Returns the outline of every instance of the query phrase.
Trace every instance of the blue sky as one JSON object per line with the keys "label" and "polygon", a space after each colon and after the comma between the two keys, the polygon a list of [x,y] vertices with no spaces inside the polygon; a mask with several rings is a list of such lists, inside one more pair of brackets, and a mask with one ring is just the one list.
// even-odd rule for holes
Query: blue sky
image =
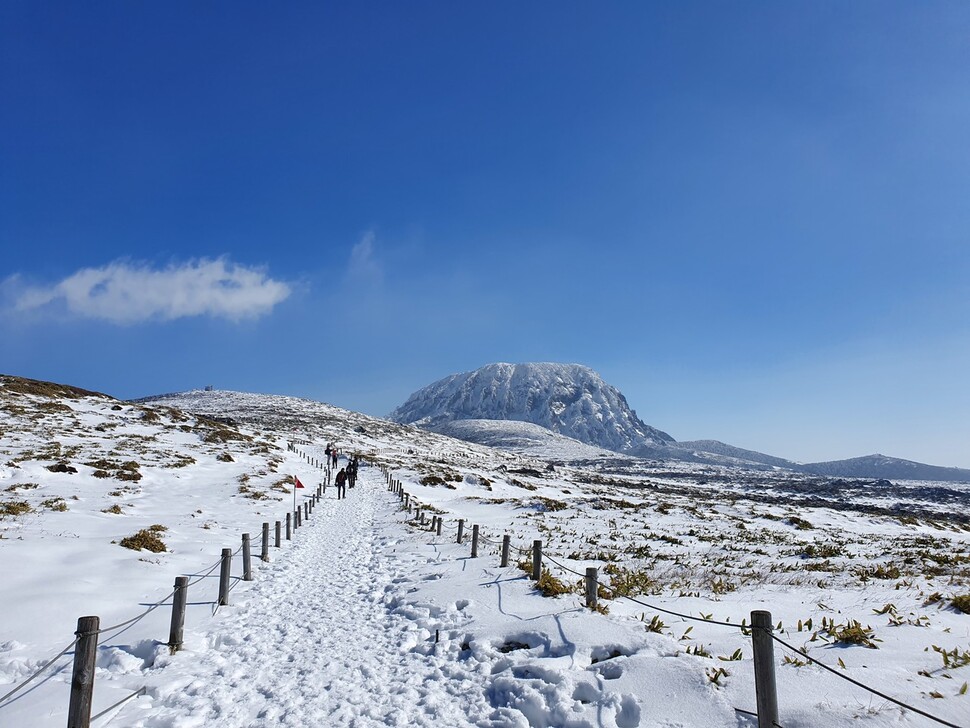
{"label": "blue sky", "polygon": [[433,379],[496,361],[558,361],[586,363],[619,388],[644,420],[680,439],[713,438],[805,462],[882,452],[943,465],[970,466],[970,4],[961,2],[433,3],[58,3],[9,1],[0,6],[0,370],[133,397],[203,386],[300,395],[381,416]]}

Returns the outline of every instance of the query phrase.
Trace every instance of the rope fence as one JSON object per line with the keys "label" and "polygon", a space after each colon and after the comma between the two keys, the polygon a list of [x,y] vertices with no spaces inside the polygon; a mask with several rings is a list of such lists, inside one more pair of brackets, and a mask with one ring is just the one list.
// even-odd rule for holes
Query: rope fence
{"label": "rope fence", "polygon": [[[95,616],[78,618],[76,637],[71,643],[35,670],[27,677],[0,697],[0,711],[10,705],[13,699],[61,658],[74,651],[74,672],[71,683],[71,692],[67,724],[73,728],[90,728],[90,724],[131,700],[147,693],[147,688],[143,687],[92,716],[95,667],[99,638],[107,635],[116,636],[119,632],[136,624],[160,607],[170,604],[173,608],[169,640],[166,644],[174,654],[181,648],[188,589],[209,578],[216,570],[220,568],[220,587],[215,609],[229,604],[228,593],[242,582],[252,580],[251,567],[252,547],[249,533],[242,535],[241,544],[234,549],[223,548],[221,558],[204,571],[191,577],[177,577],[175,588],[162,598],[154,602],[137,615],[108,627],[100,627],[100,618]],[[319,503],[322,493],[322,484],[304,501],[304,510],[297,509],[286,514],[287,540],[291,540],[294,533],[303,523],[302,513],[309,520],[313,505]],[[262,560],[268,561],[270,523],[262,523]],[[241,552],[243,556],[243,576],[231,577],[232,562]],[[299,454],[316,467],[324,469],[323,464],[308,457],[289,443],[288,450]],[[281,521],[276,521],[276,534],[275,547],[281,547]]]}
{"label": "rope fence", "polygon": [[[548,561],[563,571],[584,579],[586,586],[587,606],[596,609],[597,589],[603,589],[614,599],[624,599],[647,609],[686,620],[738,630],[744,635],[752,635],[754,650],[755,687],[759,713],[735,708],[736,713],[757,717],[759,728],[782,728],[778,722],[773,653],[769,645],[776,643],[841,679],[876,696],[948,728],[964,728],[896,698],[838,671],[790,644],[774,633],[770,612],[753,610],[751,625],[727,622],[688,614],[665,608],[619,592],[612,586],[599,580],[598,569],[591,567],[583,574],[540,550],[536,560],[535,547],[542,543],[537,541],[527,550],[510,543],[510,549],[534,559],[532,578],[537,581],[541,578],[542,560]],[[393,479],[387,471],[386,476],[392,490],[396,490],[402,499],[408,501],[408,512],[414,506],[415,512],[424,507],[412,496],[404,491],[402,483]],[[505,543],[488,538],[475,526],[475,535],[487,544],[504,547]],[[477,555],[477,541],[473,546],[473,557]]]}
{"label": "rope fence", "polygon": [[[729,628],[751,636],[754,650],[755,688],[758,712],[734,708],[738,714],[757,717],[759,728],[779,728],[772,645],[776,643],[814,665],[871,694],[948,728],[962,727],[889,695],[841,672],[797,648],[774,633],[770,612],[753,610],[750,625],[727,622],[693,615],[662,607],[623,593],[599,579],[597,567],[588,567],[584,574],[543,551],[541,541],[537,540],[527,549],[511,543],[507,534],[499,541],[487,537],[480,525],[471,525],[472,557],[477,557],[479,541],[501,549],[503,566],[507,566],[508,551],[532,558],[532,580],[541,580],[544,561],[585,581],[587,607],[595,609],[600,588],[614,599],[624,599],[643,608],[689,621]],[[236,549],[224,548],[220,559],[196,578],[177,577],[175,589],[133,617],[109,627],[99,628],[99,617],[81,617],[78,621],[77,638],[0,698],[0,710],[7,706],[14,697],[68,653],[74,650],[74,673],[68,717],[68,725],[83,728],[131,700],[148,692],[142,687],[91,717],[91,710],[94,682],[94,668],[99,636],[114,633],[138,623],[158,608],[171,602],[173,608],[171,632],[167,644],[173,653],[182,648],[182,633],[188,588],[196,585],[220,569],[220,583],[216,609],[229,604],[229,594],[240,582],[252,580],[251,565],[252,549],[247,532]],[[426,526],[425,513],[429,508],[404,491],[404,484],[392,477],[389,468],[380,466],[390,491],[396,492],[414,525]],[[313,505],[321,500],[321,485],[302,508],[286,514],[287,540],[310,518]],[[449,531],[457,531],[460,544],[466,523],[462,518],[457,525],[445,524],[443,514],[435,511],[430,521],[431,532],[440,536],[444,525]],[[243,576],[231,578],[231,562],[243,552]],[[264,522],[262,559],[267,561],[269,524]],[[299,454],[315,467],[325,468],[321,462],[302,453],[291,444],[288,449]],[[281,521],[276,521],[276,547],[280,547]]]}

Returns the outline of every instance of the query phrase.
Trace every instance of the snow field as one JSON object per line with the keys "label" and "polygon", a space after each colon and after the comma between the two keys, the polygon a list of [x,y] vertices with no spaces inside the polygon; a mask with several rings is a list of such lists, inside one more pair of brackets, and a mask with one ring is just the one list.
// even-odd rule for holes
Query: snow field
{"label": "snow field", "polygon": [[[329,440],[390,468],[409,492],[447,519],[479,524],[490,540],[508,532],[520,548],[541,537],[548,555],[578,572],[616,562],[653,578],[638,598],[657,608],[609,599],[607,616],[584,610],[579,592],[544,599],[516,566],[501,570],[496,546],[483,542],[476,560],[448,527],[441,538],[408,523],[374,467],[362,469],[361,485],[337,504],[333,488],[305,526],[265,564],[254,560],[255,582],[235,583],[230,605],[213,613],[218,577],[212,573],[190,590],[184,652],[171,656],[164,645],[170,612],[167,603],[134,625],[103,636],[98,663],[94,713],[146,686],[149,693],[107,713],[93,725],[341,725],[614,726],[750,726],[754,699],[750,639],[737,629],[687,621],[659,612],[660,607],[738,624],[754,609],[770,609],[785,640],[851,676],[959,725],[970,725],[968,697],[959,692],[970,676],[959,657],[970,645],[970,621],[949,604],[950,597],[967,591],[965,557],[968,536],[948,520],[898,519],[849,509],[799,505],[801,481],[741,472],[618,459],[570,460],[568,442],[537,455],[495,450],[395,425],[306,400],[220,392],[191,394],[191,410],[251,423],[245,440],[184,412],[105,400],[36,401],[34,409],[0,389],[0,503],[28,502],[32,512],[0,519],[0,567],[8,587],[0,611],[0,695],[69,643],[78,614],[100,614],[103,624],[117,624],[166,596],[177,573],[202,576],[224,546],[238,547],[240,532],[252,532],[257,554],[259,523],[276,520],[293,505],[283,477],[296,474],[312,490],[321,475],[284,446],[298,435],[317,460]],[[775,646],[781,724],[787,728],[936,725],[846,683]],[[69,654],[21,695],[0,706],[0,726],[63,727],[70,675]],[[813,639],[822,619],[870,624],[879,649]],[[166,525],[167,553],[131,552],[116,545],[120,538],[156,523]],[[94,460],[138,460],[142,479],[134,483],[96,476]],[[900,567],[900,576],[859,576],[876,567]],[[60,459],[77,467],[77,474],[48,471]],[[935,646],[958,655],[947,667]],[[942,519],[955,507],[945,500],[936,505]],[[43,505],[59,498],[69,506],[64,512]],[[421,485],[427,475],[448,476],[436,485]],[[551,571],[565,581],[577,579],[550,563]],[[809,545],[834,552],[805,556]],[[913,483],[913,493],[936,493]]]}

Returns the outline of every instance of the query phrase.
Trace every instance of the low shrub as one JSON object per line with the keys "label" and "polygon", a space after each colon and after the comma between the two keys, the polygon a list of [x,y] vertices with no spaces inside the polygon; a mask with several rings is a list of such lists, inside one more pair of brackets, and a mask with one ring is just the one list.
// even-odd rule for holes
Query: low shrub
{"label": "low shrub", "polygon": [[0,502],[0,516],[16,516],[28,513],[33,510],[27,501],[6,501],[4,502]]}
{"label": "low shrub", "polygon": [[41,503],[41,506],[53,511],[62,512],[67,511],[68,507],[66,501],[61,497],[48,498]]}
{"label": "low shrub", "polygon": [[539,580],[535,586],[543,596],[550,597],[556,596],[572,592],[572,588],[553,575],[549,570],[543,569]]}
{"label": "low shrub", "polygon": [[132,535],[124,538],[119,542],[122,547],[128,548],[134,550],[147,550],[154,553],[167,552],[167,547],[161,539],[158,534],[167,530],[168,528],[159,524],[155,524],[146,529],[143,529]]}
{"label": "low shrub", "polygon": [[956,596],[951,600],[951,605],[958,610],[966,614],[970,614],[970,593]]}

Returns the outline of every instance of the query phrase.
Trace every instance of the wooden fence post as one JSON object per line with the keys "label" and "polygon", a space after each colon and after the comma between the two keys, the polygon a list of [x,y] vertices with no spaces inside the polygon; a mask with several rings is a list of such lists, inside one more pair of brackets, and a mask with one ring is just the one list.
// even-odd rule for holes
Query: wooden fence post
{"label": "wooden fence post", "polygon": [[244,533],[242,537],[243,574],[243,581],[252,581],[251,554],[251,543],[250,534]]}
{"label": "wooden fence post", "polygon": [[281,548],[281,521],[277,520],[275,523],[275,539],[274,544],[275,548]]}
{"label": "wooden fence post", "polygon": [[175,584],[173,596],[173,606],[170,627],[170,633],[168,645],[172,654],[181,649],[183,638],[183,631],[189,578],[185,576],[181,576],[175,578]]}
{"label": "wooden fence post", "polygon": [[458,519],[457,543],[462,544],[463,536],[465,519]]}
{"label": "wooden fence post", "polygon": [[309,504],[308,502],[304,502],[304,520],[308,520],[310,516]]}
{"label": "wooden fence post", "polygon": [[533,541],[533,569],[532,576],[533,580],[537,582],[541,579],[542,561],[542,541],[538,539]]}
{"label": "wooden fence post", "polygon": [[474,558],[478,556],[479,524],[474,524],[472,528],[472,538],[471,557]]}
{"label": "wooden fence post", "polygon": [[774,728],[778,720],[778,711],[775,673],[773,656],[772,623],[771,612],[762,610],[751,611],[751,628],[753,649],[757,712],[759,728]]}
{"label": "wooden fence post", "polygon": [[440,516],[438,516],[437,523],[437,527],[436,532],[437,536],[442,536],[443,518]]}
{"label": "wooden fence post", "polygon": [[586,606],[593,610],[597,610],[598,594],[598,569],[595,567],[587,567],[585,579],[586,597]]}
{"label": "wooden fence post", "polygon": [[292,540],[292,530],[291,526],[292,514],[288,512],[286,515],[286,521],[285,536],[286,540]]}
{"label": "wooden fence post", "polygon": [[78,641],[75,649],[68,716],[68,728],[89,728],[93,694],[98,636],[100,621],[96,615],[78,618],[76,634]]}
{"label": "wooden fence post", "polygon": [[231,548],[223,548],[222,552],[220,572],[220,586],[219,591],[218,606],[229,605],[229,588],[232,553]]}
{"label": "wooden fence post", "polygon": [[504,568],[508,566],[510,553],[510,536],[506,533],[503,537],[501,556],[501,562],[500,566]]}
{"label": "wooden fence post", "polygon": [[294,512],[294,530],[300,528],[302,524],[301,514],[301,510],[298,506]]}
{"label": "wooden fence post", "polygon": [[269,523],[265,521],[262,525],[261,559],[262,561],[267,562],[269,561]]}

